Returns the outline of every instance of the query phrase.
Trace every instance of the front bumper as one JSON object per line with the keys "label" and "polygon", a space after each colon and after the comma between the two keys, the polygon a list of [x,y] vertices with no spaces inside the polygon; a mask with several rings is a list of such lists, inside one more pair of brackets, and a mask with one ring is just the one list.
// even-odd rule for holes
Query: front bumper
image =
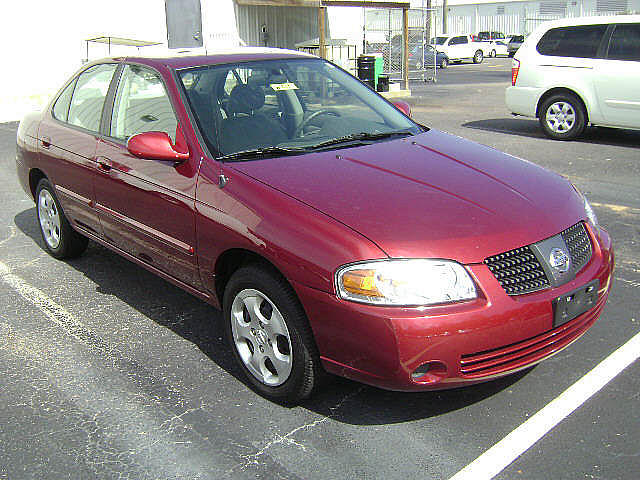
{"label": "front bumper", "polygon": [[[469,302],[441,306],[404,308],[369,306],[341,300],[333,295],[299,285],[295,287],[307,312],[325,369],[329,372],[382,388],[393,390],[412,391],[446,389],[493,379],[531,366],[563,349],[584,334],[600,315],[609,295],[614,264],[614,256],[610,238],[604,230],[589,228],[594,250],[591,260],[573,280],[561,286],[521,296],[508,296],[485,265],[475,264],[467,267],[478,285],[479,298]],[[597,303],[592,309],[554,330],[552,300],[586,284],[597,277],[600,283]],[[412,372],[429,362],[430,370],[420,378],[412,378]]]}

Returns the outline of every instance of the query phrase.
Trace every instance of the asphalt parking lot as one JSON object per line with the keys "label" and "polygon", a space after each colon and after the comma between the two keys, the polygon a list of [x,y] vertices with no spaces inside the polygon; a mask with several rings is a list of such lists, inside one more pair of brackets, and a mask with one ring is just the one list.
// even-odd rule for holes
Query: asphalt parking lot
{"label": "asphalt parking lot", "polygon": [[[504,88],[510,83],[510,58],[486,59],[482,65],[453,65],[438,73],[436,84],[413,81],[411,103],[414,118],[423,124],[480,142],[546,167],[568,177],[589,197],[599,218],[615,240],[617,266],[613,291],[601,318],[584,337],[554,357],[532,369],[490,383],[453,391],[412,394],[389,392],[337,379],[304,406],[285,408],[266,401],[246,387],[223,340],[219,313],[200,301],[94,243],[80,259],[60,263],[45,253],[41,245],[34,205],[17,184],[14,160],[17,123],[0,124],[0,359],[0,480],[58,478],[205,479],[235,478],[298,479],[357,478],[404,479],[449,479],[537,413],[562,408],[551,402],[640,332],[640,132],[590,128],[583,139],[567,143],[545,139],[535,120],[511,117],[504,104]],[[495,477],[501,479],[638,479],[640,469],[640,362],[635,361],[567,416],[540,434],[540,439]],[[486,474],[466,478],[492,478]]]}

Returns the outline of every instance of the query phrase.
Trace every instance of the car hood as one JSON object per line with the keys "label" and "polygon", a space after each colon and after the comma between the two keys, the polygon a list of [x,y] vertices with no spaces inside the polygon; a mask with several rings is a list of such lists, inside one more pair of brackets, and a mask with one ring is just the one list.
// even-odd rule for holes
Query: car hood
{"label": "car hood", "polygon": [[584,217],[583,200],[566,179],[531,163],[489,148],[433,129],[420,135],[358,147],[320,152],[303,155],[234,163],[232,167],[328,215],[370,239],[391,257],[446,258],[468,264],[481,262],[486,257],[545,239],[571,226]]}

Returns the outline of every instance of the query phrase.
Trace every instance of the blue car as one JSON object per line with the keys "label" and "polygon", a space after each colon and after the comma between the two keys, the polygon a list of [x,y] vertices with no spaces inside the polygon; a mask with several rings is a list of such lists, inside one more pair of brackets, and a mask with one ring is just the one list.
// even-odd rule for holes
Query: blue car
{"label": "blue car", "polygon": [[423,52],[423,46],[418,45],[410,51],[409,60],[410,69],[420,69],[435,65],[441,68],[446,68],[449,64],[449,58],[445,53],[438,51],[435,56],[435,63],[434,60],[434,47],[430,45],[427,45]]}

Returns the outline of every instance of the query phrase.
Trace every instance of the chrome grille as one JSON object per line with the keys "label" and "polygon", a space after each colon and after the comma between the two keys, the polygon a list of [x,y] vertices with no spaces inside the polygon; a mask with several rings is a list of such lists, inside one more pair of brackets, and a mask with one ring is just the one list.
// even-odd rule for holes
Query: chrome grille
{"label": "chrome grille", "polygon": [[541,265],[529,246],[525,246],[510,251],[486,258],[484,262],[504,289],[508,295],[518,295],[529,293],[549,287],[550,285],[545,273]]}
{"label": "chrome grille", "polygon": [[561,234],[569,250],[571,259],[573,273],[576,274],[588,263],[592,255],[592,246],[584,224],[581,222],[563,231]]}

